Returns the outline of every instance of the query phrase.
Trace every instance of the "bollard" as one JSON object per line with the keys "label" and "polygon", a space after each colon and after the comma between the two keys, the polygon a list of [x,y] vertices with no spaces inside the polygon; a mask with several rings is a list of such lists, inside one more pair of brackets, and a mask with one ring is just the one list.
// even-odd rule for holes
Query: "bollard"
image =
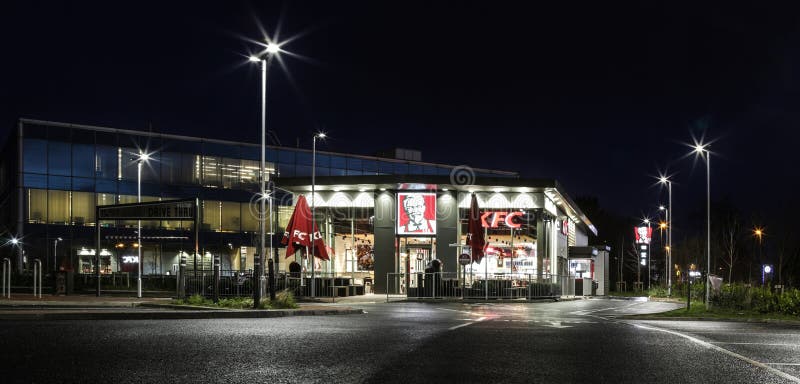
{"label": "bollard", "polygon": [[9,258],[4,258],[3,261],[2,273],[3,287],[3,296],[9,299],[11,298],[11,262]]}
{"label": "bollard", "polygon": [[[38,290],[38,296],[41,300],[42,296],[42,265],[40,259],[34,260],[33,277],[33,294],[36,298]],[[38,283],[38,288],[37,286]]]}
{"label": "bollard", "polygon": [[177,283],[178,297],[183,300],[186,296],[186,268],[187,258],[185,253],[181,252]]}
{"label": "bollard", "polygon": [[215,304],[219,302],[219,294],[220,272],[220,258],[218,255],[214,257],[213,284],[213,301]]}

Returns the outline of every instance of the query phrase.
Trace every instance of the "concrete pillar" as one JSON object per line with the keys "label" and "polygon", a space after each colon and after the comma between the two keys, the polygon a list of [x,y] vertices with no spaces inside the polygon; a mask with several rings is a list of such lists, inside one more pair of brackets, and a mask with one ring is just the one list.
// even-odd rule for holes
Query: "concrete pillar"
{"label": "concrete pillar", "polygon": [[373,223],[375,247],[374,248],[374,277],[375,279],[373,287],[375,293],[380,294],[386,294],[386,281],[388,273],[396,272],[395,247],[396,197],[394,191],[378,191],[375,196],[375,200],[374,219]]}
{"label": "concrete pillar", "polygon": [[441,192],[437,197],[437,212],[436,223],[437,233],[435,237],[436,241],[436,257],[444,263],[443,272],[457,272],[460,268],[458,264],[458,247],[450,247],[450,244],[458,243],[458,229],[459,219],[458,202],[455,192],[449,191],[447,192]]}

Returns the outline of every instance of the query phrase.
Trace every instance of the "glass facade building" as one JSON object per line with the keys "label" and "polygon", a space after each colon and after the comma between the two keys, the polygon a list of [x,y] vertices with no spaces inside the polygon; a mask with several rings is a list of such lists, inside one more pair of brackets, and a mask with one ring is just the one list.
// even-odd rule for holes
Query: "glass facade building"
{"label": "glass facade building", "polygon": [[[142,152],[151,153],[151,159],[143,168],[141,178],[142,202],[198,197],[202,206],[199,264],[188,267],[209,269],[213,256],[220,256],[223,269],[252,269],[259,223],[254,201],[259,188],[260,145],[255,144],[90,126],[22,119],[6,143],[0,168],[0,199],[5,236],[23,239],[17,250],[7,246],[2,252],[11,255],[19,271],[35,259],[41,259],[45,270],[71,269],[81,273],[91,273],[95,252],[92,238],[96,224],[95,208],[100,205],[132,203],[137,201],[137,167],[135,159]],[[142,244],[136,244],[136,221],[103,222],[103,237],[101,245],[101,272],[108,273],[131,271],[134,267],[125,263],[140,245],[143,250],[143,274],[168,275],[175,272],[180,254],[193,251],[192,223],[176,221],[142,221]],[[457,167],[414,161],[316,151],[316,177],[330,179],[372,176],[449,178]],[[312,150],[270,146],[267,150],[267,179],[311,180]],[[289,192],[283,192],[276,201],[277,233],[282,233],[282,229],[291,214],[293,201]],[[347,256],[341,258],[343,271],[359,269],[359,248],[354,245]],[[518,173],[478,169],[473,169],[475,177],[518,179]],[[358,228],[371,225],[368,221],[353,224]]]}

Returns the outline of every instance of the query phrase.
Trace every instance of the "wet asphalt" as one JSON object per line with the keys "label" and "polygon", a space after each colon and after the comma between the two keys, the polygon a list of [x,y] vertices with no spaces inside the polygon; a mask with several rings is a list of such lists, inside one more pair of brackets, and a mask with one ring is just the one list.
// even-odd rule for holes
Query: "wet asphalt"
{"label": "wet asphalt", "polygon": [[656,312],[675,308],[679,304],[614,300],[582,300],[561,302],[468,304],[464,303],[391,303],[359,304],[367,314],[244,319],[0,321],[0,382],[107,382],[112,383],[145,382],[390,383],[408,382],[621,383],[771,383],[800,382],[800,326],[789,324],[736,323],[731,322],[622,320],[619,315]]}

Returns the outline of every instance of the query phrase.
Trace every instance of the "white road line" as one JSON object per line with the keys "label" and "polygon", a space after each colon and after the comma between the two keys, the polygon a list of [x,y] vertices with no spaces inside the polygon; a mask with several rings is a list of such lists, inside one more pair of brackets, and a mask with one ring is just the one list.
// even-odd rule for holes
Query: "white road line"
{"label": "white road line", "polygon": [[800,366],[800,363],[765,363],[763,364],[772,365],[789,366]]}
{"label": "white road line", "polygon": [[662,332],[685,338],[702,346],[709,348],[746,362],[754,366],[764,369],[773,374],[796,383],[800,383],[800,378],[793,376],[769,366],[741,355],[718,346],[679,332],[638,324],[632,324],[636,327],[648,330]]}
{"label": "white road line", "polygon": [[467,322],[469,323],[462,324],[449,328],[448,330],[452,331],[453,330],[480,322],[486,319],[486,317],[481,317],[472,322]]}
{"label": "white road line", "polygon": [[785,346],[800,347],[800,345],[796,344],[778,343],[765,343],[745,342],[712,342],[712,344],[716,344],[737,345],[752,345],[775,346]]}

